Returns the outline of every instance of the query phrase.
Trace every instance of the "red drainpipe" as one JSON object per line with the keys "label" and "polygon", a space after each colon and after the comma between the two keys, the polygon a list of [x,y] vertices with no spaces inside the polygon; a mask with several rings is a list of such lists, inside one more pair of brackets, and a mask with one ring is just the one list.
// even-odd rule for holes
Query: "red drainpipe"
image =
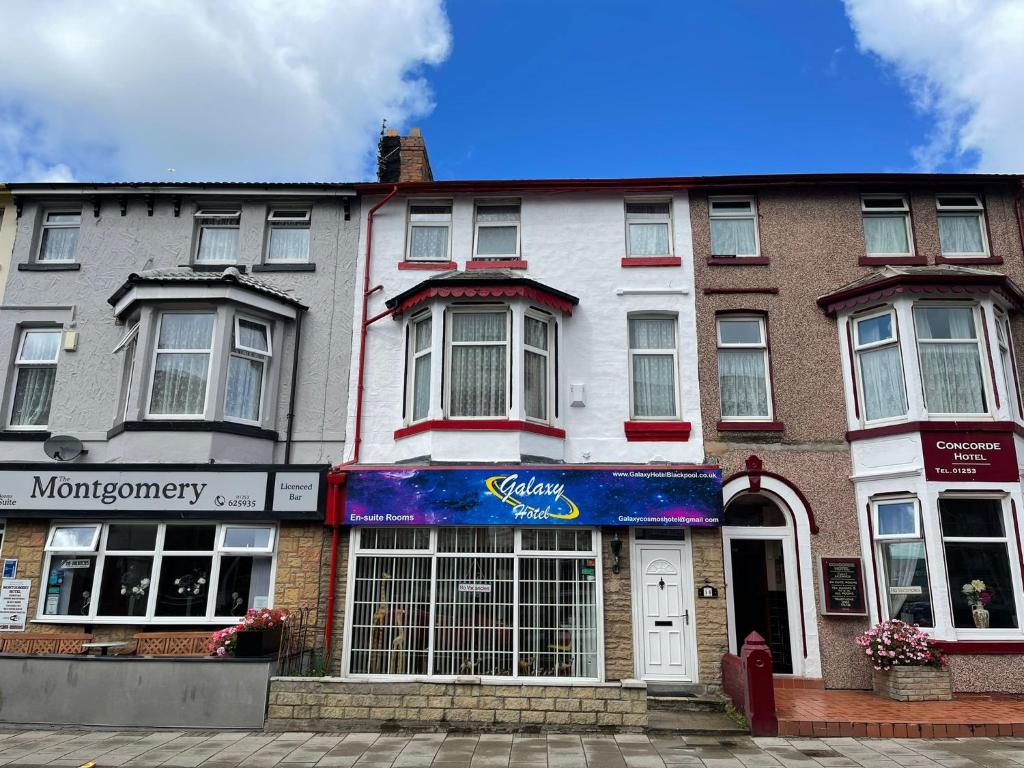
{"label": "red drainpipe", "polygon": [[[370,209],[367,215],[366,240],[360,336],[354,433],[354,450],[352,459],[344,464],[358,464],[360,455],[362,415],[367,328],[374,321],[390,313],[383,313],[368,321],[369,298],[378,288],[370,289],[373,226],[375,213],[395,196],[399,188],[397,183],[386,196]],[[336,466],[328,474],[328,491],[325,524],[332,527],[330,575],[325,623],[325,659],[330,658],[336,593],[337,563],[341,521],[343,517],[346,474]]]}

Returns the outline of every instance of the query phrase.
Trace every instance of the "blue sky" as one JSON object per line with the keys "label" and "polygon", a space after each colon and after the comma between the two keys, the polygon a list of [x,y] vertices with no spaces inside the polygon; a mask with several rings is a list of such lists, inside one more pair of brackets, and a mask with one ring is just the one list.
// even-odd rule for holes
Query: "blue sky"
{"label": "blue sky", "polygon": [[1024,87],[1024,0],[674,0],[353,0],[292,3],[282,0],[52,0],[3,5],[0,43],[0,180],[157,180],[353,181],[371,179],[381,118],[397,129],[423,128],[437,178],[605,177],[793,172],[910,171],[1024,171]]}

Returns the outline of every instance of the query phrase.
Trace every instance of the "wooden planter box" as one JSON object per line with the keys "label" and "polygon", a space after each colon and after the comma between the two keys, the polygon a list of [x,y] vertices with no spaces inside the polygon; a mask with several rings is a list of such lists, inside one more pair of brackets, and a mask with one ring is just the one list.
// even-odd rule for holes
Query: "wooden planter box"
{"label": "wooden planter box", "polygon": [[875,693],[899,701],[918,701],[949,700],[953,699],[951,677],[948,669],[920,666],[895,666],[889,671],[873,670],[873,689]]}

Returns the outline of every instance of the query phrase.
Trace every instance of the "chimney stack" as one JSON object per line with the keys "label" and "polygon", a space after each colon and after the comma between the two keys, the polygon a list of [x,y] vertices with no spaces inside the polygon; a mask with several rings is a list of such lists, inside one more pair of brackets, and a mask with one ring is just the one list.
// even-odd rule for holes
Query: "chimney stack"
{"label": "chimney stack", "polygon": [[408,136],[400,136],[397,130],[389,129],[381,136],[378,151],[378,181],[384,183],[433,181],[433,178],[425,143],[419,128],[411,128]]}

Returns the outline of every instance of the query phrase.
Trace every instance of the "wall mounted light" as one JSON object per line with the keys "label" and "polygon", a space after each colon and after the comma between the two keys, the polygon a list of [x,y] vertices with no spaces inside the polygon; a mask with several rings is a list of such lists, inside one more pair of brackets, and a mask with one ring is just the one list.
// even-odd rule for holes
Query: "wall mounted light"
{"label": "wall mounted light", "polygon": [[610,543],[610,550],[612,558],[612,572],[617,575],[620,571],[620,559],[622,547],[622,543],[616,530],[613,538]]}

